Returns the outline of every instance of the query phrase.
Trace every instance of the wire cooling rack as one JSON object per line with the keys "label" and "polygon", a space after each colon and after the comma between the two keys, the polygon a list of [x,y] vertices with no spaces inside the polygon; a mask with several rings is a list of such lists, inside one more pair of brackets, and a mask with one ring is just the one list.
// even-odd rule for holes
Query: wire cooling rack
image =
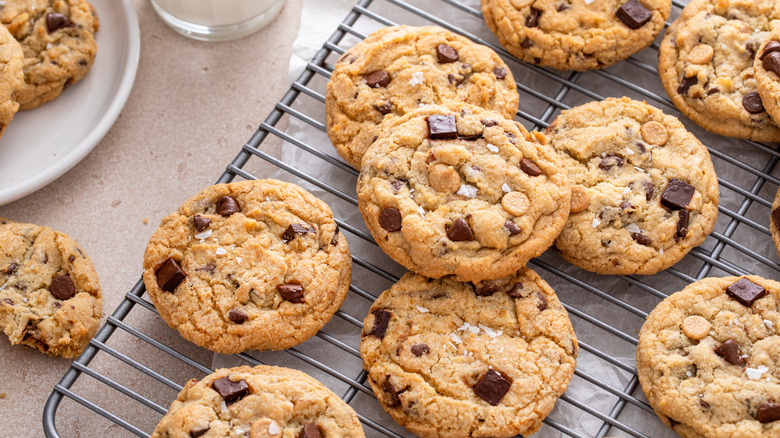
{"label": "wire cooling rack", "polygon": [[[312,339],[295,348],[281,352],[237,355],[235,360],[254,365],[261,363],[297,367],[325,382],[357,411],[368,437],[406,437],[411,435],[388,418],[374,400],[358,353],[362,321],[374,299],[403,273],[398,266],[380,254],[358,215],[354,190],[357,173],[337,157],[324,132],[324,90],[333,65],[342,53],[377,27],[396,24],[435,24],[492,47],[505,59],[518,80],[521,103],[516,118],[529,129],[543,129],[562,109],[609,96],[626,96],[645,100],[671,114],[680,115],[660,87],[656,67],[658,43],[609,69],[585,72],[558,72],[520,63],[495,42],[482,21],[478,0],[360,0],[307,66],[217,182],[273,176],[303,185],[331,205],[354,253],[354,277],[347,301],[331,322]],[[530,264],[554,287],[569,312],[580,341],[581,351],[575,376],[538,435],[547,437],[672,436],[658,421],[639,388],[634,362],[638,332],[647,314],[661,299],[702,277],[753,273],[772,278],[780,272],[767,225],[774,193],[779,182],[775,168],[780,155],[774,147],[707,134],[684,117],[680,118],[709,148],[719,178],[721,198],[720,214],[713,234],[676,266],[652,277],[605,277],[584,272],[566,263],[552,250]],[[48,437],[57,437],[56,417],[65,403],[76,403],[60,421],[97,425],[101,422],[129,436],[147,437],[186,381],[212,372],[208,354],[196,359],[180,352],[193,350],[171,330],[158,339],[147,333],[161,322],[139,281],[54,389],[44,409],[43,426]],[[276,166],[275,174],[257,173],[252,169],[264,162]],[[131,357],[123,350],[131,344],[145,353]],[[271,152],[272,138],[284,141],[282,151]],[[674,1],[672,18],[676,17],[685,3]],[[125,376],[134,373],[139,376],[129,385]]]}

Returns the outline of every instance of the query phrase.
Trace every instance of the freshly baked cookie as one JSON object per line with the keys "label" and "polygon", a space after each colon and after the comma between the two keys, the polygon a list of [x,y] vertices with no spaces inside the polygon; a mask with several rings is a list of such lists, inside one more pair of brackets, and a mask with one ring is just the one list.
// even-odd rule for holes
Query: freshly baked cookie
{"label": "freshly baked cookie", "polygon": [[578,349],[576,338],[566,311],[549,285],[530,269],[523,268],[511,276],[477,284],[460,283],[449,279],[432,280],[410,272],[375,301],[364,323],[361,345],[361,354],[369,382],[381,405],[395,421],[420,437],[510,437],[520,434],[527,436],[537,431],[561,394],[566,390],[575,368]]}
{"label": "freshly baked cookie", "polygon": [[756,53],[753,67],[757,84],[757,88],[761,98],[756,102],[760,102],[776,124],[780,121],[780,27],[776,27],[767,37]]}
{"label": "freshly baked cookie", "polygon": [[645,394],[662,421],[684,438],[763,437],[780,437],[780,335],[780,283],[755,276],[703,279],[668,297],[651,312],[641,330],[637,352],[638,377]]}
{"label": "freshly baked cookie", "polygon": [[20,103],[22,110],[31,109],[50,101],[59,96],[64,89],[82,79],[89,71],[93,63],[97,50],[94,34],[98,27],[98,21],[93,7],[86,0],[7,0],[0,13],[0,21],[21,44],[24,54],[24,74],[25,86],[15,94],[16,101]]}
{"label": "freshly baked cookie", "polygon": [[681,15],[670,27],[660,47],[658,71],[663,85],[670,98],[680,111],[704,128],[717,134],[760,141],[780,141],[780,129],[766,112],[759,94],[754,73],[754,59],[761,44],[772,29],[773,23],[780,19],[780,3],[773,0],[692,0],[684,9]]}
{"label": "freshly baked cookie", "polygon": [[511,71],[497,54],[490,49],[438,27],[393,26],[378,30],[346,52],[336,64],[327,87],[326,110],[328,135],[337,151],[350,165],[359,170],[364,152],[381,132],[378,124],[392,116],[400,116],[421,106],[452,101],[465,102],[497,111],[503,116],[512,119],[517,111],[519,98]]}
{"label": "freshly baked cookie", "polygon": [[274,438],[364,438],[363,430],[355,411],[335,394],[315,379],[298,370],[271,366],[242,367],[221,369],[199,381],[192,379],[185,386],[155,429],[151,438],[229,437]]}
{"label": "freshly baked cookie", "polygon": [[22,60],[23,54],[21,46],[5,27],[0,26],[0,137],[19,109],[19,104],[14,98],[14,94],[18,92],[24,85],[24,77]]}
{"label": "freshly baked cookie", "polygon": [[102,297],[98,277],[89,258],[70,237],[44,226],[13,222],[0,217],[0,328],[9,338],[12,344],[23,344],[53,356],[73,358],[79,356],[97,331],[102,311]]}
{"label": "freshly baked cookie", "polygon": [[547,145],[525,140],[526,131],[516,122],[502,118],[500,114],[464,104],[450,104],[446,106],[431,106],[419,109],[384,124],[383,133],[365,154],[357,186],[358,205],[366,224],[380,247],[396,261],[411,270],[431,278],[453,275],[460,281],[476,281],[499,278],[517,271],[530,259],[542,253],[551,245],[566,221],[570,204],[570,189],[567,174],[555,152]]}
{"label": "freshly baked cookie", "polygon": [[719,193],[717,179],[708,151],[677,119],[647,104],[625,98],[589,103],[563,112],[546,130],[550,143],[558,152],[572,182],[571,214],[556,244],[566,260],[584,269],[602,274],[635,274],[650,275],[670,267],[685,256],[692,248],[701,244],[713,229],[717,218]]}
{"label": "freshly baked cookie", "polygon": [[778,188],[772,207],[770,222],[769,226],[771,234],[777,250],[778,257],[780,257],[780,188]]}
{"label": "freshly baked cookie", "polygon": [[189,199],[173,214],[165,218],[150,239],[144,257],[144,281],[148,293],[163,320],[188,340],[216,352],[231,354],[248,350],[281,350],[300,344],[311,337],[327,323],[346,297],[351,277],[351,258],[346,238],[340,234],[329,206],[295,184],[268,179],[215,185],[204,190]]}
{"label": "freshly baked cookie", "polygon": [[507,50],[525,62],[565,70],[583,70],[605,68],[622,60],[650,45],[663,28],[671,10],[671,0],[486,0],[482,0],[482,11],[486,24]]}

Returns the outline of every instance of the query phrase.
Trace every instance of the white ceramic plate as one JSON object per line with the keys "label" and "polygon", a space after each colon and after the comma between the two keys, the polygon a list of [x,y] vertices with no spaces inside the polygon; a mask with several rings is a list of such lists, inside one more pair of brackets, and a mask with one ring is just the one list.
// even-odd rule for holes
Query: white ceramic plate
{"label": "white ceramic plate", "polygon": [[101,25],[96,35],[98,50],[96,58],[91,70],[84,79],[64,91],[62,95],[53,101],[34,109],[17,113],[0,140],[0,205],[10,202],[38,190],[62,175],[78,163],[96,146],[116,120],[125,103],[132,88],[138,66],[140,50],[140,33],[136,13],[129,0],[90,0],[97,11]]}

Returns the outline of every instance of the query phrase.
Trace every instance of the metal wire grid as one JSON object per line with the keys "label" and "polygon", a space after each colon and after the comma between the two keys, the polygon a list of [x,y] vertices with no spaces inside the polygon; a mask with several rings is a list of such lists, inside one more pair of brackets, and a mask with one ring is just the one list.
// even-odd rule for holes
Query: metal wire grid
{"label": "metal wire grid", "polygon": [[[556,289],[571,317],[580,338],[581,353],[574,379],[539,435],[601,438],[611,434],[648,438],[647,430],[660,424],[639,389],[633,359],[638,330],[650,310],[665,296],[696,280],[711,275],[740,275],[750,273],[773,277],[780,271],[771,242],[765,245],[743,243],[751,236],[767,243],[769,232],[767,225],[772,196],[780,180],[773,175],[780,153],[767,145],[746,141],[728,141],[705,133],[682,118],[703,141],[721,145],[708,147],[719,174],[736,175],[728,180],[720,178],[721,195],[720,218],[711,237],[676,266],[652,277],[599,277],[574,268],[550,252],[530,263]],[[354,185],[357,172],[337,158],[324,135],[324,87],[336,58],[375,27],[404,23],[435,24],[489,46],[503,56],[522,83],[516,84],[522,96],[518,119],[529,128],[542,129],[563,109],[608,95],[643,98],[671,113],[679,114],[665,95],[650,88],[658,88],[655,60],[658,44],[609,69],[579,73],[560,73],[518,62],[490,37],[484,39],[469,30],[483,26],[477,0],[360,0],[227,168],[217,182],[228,182],[236,178],[255,179],[251,169],[260,159],[277,167],[282,178],[310,187],[330,205],[356,209]],[[177,351],[178,338],[155,339],[144,331],[150,318],[158,322],[154,307],[144,296],[143,282],[139,281],[54,389],[44,409],[43,424],[47,437],[58,437],[55,418],[62,400],[71,400],[134,435],[146,437],[184,382],[174,381],[165,374],[200,376],[213,372],[210,367]],[[359,249],[376,246],[361,221],[337,219],[337,223],[348,236],[354,254],[355,274],[347,301],[331,323],[313,339],[286,352],[236,356],[248,364],[292,364],[325,381],[356,409],[368,436],[410,437],[369,401],[373,395],[360,366],[359,339],[363,318],[374,298],[399,277],[398,266]],[[127,356],[117,338],[143,344],[152,356],[163,354],[179,368],[156,369],[144,358]],[[167,389],[167,397],[158,401],[144,388],[131,388],[121,383],[121,375],[129,369],[149,377],[149,383]],[[283,159],[262,149],[269,136],[282,140],[296,155]],[[124,409],[107,407],[117,397],[136,407],[144,408],[140,418],[126,419]],[[92,387],[104,385],[106,397],[96,401],[79,394],[78,383]],[[115,373],[90,366],[96,358],[117,364]],[[303,125],[302,130],[286,132],[281,125]],[[605,308],[614,315],[610,318],[597,317]],[[685,3],[674,1],[674,17]],[[337,351],[341,357],[335,361],[325,351]],[[317,168],[328,168],[328,178],[318,174]],[[616,283],[625,293],[614,293]],[[319,110],[307,115],[312,105]]]}

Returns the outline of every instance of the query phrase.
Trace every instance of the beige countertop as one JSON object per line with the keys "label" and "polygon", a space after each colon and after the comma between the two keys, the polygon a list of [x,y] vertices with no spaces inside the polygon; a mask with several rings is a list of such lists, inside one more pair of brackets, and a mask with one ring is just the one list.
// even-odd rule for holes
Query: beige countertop
{"label": "beige countertop", "polygon": [[[15,202],[0,207],[0,217],[49,226],[70,235],[88,252],[96,267],[103,289],[103,319],[110,314],[140,277],[143,252],[148,238],[162,217],[173,211],[187,198],[216,180],[288,87],[287,69],[292,45],[298,30],[302,0],[289,0],[273,23],[256,34],[231,42],[207,43],[190,40],[175,33],[160,21],[147,0],[132,0],[139,17],[141,36],[141,56],[133,91],[114,126],[91,153],[69,172],[44,188]],[[0,392],[0,418],[4,419],[2,436],[43,437],[41,421],[44,404],[54,386],[70,366],[71,361],[46,356],[24,347],[12,347],[5,336],[0,336]],[[57,427],[63,437],[110,436],[132,436],[126,431],[71,403],[58,410]],[[181,343],[176,347],[204,363],[209,363],[209,352]],[[152,320],[149,331],[166,331],[164,324]],[[162,400],[171,399],[169,392],[157,402],[168,407]],[[85,387],[81,393],[90,395],[91,388]],[[132,352],[134,345],[128,345],[124,350]]]}

